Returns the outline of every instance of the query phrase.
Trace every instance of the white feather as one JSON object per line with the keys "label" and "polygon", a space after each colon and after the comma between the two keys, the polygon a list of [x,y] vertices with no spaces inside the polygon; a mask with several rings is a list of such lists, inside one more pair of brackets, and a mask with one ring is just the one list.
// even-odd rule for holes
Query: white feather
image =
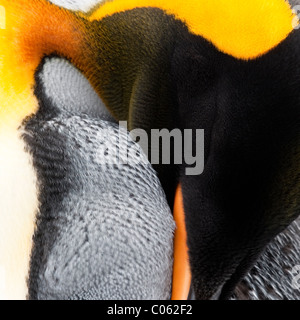
{"label": "white feather", "polygon": [[78,11],[87,12],[93,8],[95,6],[100,3],[106,1],[104,0],[51,0],[49,1],[61,7],[63,7],[70,10]]}
{"label": "white feather", "polygon": [[29,267],[30,254],[32,247],[32,237],[34,233],[35,225],[35,218],[38,208],[38,196],[35,172],[33,168],[30,156],[25,150],[25,146],[17,130],[8,130],[5,132],[0,133],[0,204],[0,232],[1,236],[0,247],[0,264],[1,276],[3,281],[0,287],[0,298],[5,299],[25,299],[27,294],[27,279]]}

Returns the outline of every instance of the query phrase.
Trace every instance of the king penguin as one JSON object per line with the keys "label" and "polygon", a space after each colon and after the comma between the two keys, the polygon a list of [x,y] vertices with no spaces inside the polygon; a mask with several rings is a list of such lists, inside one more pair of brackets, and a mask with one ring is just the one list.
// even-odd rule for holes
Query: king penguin
{"label": "king penguin", "polygon": [[[27,69],[22,56],[20,65],[14,65],[14,57],[9,55],[11,47],[9,34],[12,30],[9,19],[10,8],[6,6],[6,29],[0,30],[1,40],[1,101],[0,187],[1,191],[0,208],[1,233],[0,242],[0,299],[64,299],[91,299],[112,300],[153,299],[160,300],[170,299],[173,261],[173,234],[175,225],[161,185],[155,172],[140,148],[125,131],[118,127],[104,108],[101,101],[85,79],[68,61],[53,56],[42,59],[36,69]],[[19,115],[25,107],[38,110],[22,119]],[[120,140],[125,141],[118,153],[118,162],[114,156]],[[26,88],[27,83],[34,75],[34,86]],[[16,5],[20,10],[25,2]],[[24,70],[28,73],[22,78]]]}
{"label": "king penguin", "polygon": [[[128,121],[129,129],[142,128],[149,132],[154,128],[205,129],[205,170],[201,176],[189,176],[185,174],[188,164],[158,165],[156,169],[171,208],[178,184],[177,194],[182,198],[186,231],[189,262],[192,276],[192,286],[197,299],[229,298],[236,286],[256,262],[266,246],[299,216],[299,121],[299,108],[300,98],[298,93],[300,58],[298,20],[285,0],[259,1],[202,1],[118,0],[104,2],[88,14],[73,13],[59,8],[43,0],[9,2],[1,0],[0,4],[6,9],[6,29],[1,31],[1,49],[4,53],[1,63],[1,77],[4,81],[0,93],[4,102],[1,114],[1,142],[9,143],[15,147],[12,151],[20,162],[12,164],[6,152],[3,162],[7,165],[0,175],[13,175],[9,182],[16,186],[16,195],[22,195],[19,201],[12,201],[12,196],[4,198],[2,207],[16,213],[14,221],[7,219],[14,226],[28,227],[27,240],[35,233],[33,221],[39,210],[43,198],[36,182],[28,185],[28,181],[41,181],[37,173],[32,137],[36,137],[30,126],[43,116],[50,121],[44,107],[49,105],[42,91],[34,88],[36,71],[44,57],[54,54],[67,58],[86,76],[115,119]],[[20,223],[17,216],[20,211],[28,213],[28,220]],[[13,173],[12,167],[23,168],[25,163],[33,163],[19,174]],[[29,256],[31,244],[24,247],[24,262]],[[24,141],[20,139],[18,129],[25,127]],[[45,171],[54,171],[46,166]],[[64,130],[57,125],[58,132]],[[54,191],[52,196],[60,198]]]}
{"label": "king penguin", "polygon": [[[300,299],[300,292],[291,285],[293,281],[293,269],[298,265],[300,254],[300,228],[299,218],[293,223],[269,244],[252,269],[236,287],[233,295],[230,299],[245,300],[268,300],[272,299],[277,300],[281,299],[296,300]],[[75,110],[88,115],[93,118],[104,119],[112,122],[113,120],[107,112],[104,106],[84,77],[73,67],[66,60],[55,57],[46,59],[42,67],[39,76],[41,83],[41,88],[54,105],[65,111],[72,112]],[[43,297],[47,299],[51,297],[62,298],[69,298],[65,291],[64,296],[50,291],[48,287],[44,284],[39,289],[44,292]],[[97,294],[83,297],[79,294],[76,298],[112,298],[116,296],[114,289],[110,289],[110,294],[103,295]],[[105,204],[110,207],[110,211],[115,215],[115,203],[108,198]],[[128,298],[136,297],[133,290],[126,295],[119,290],[119,297]],[[70,242],[67,246],[73,254],[76,250],[77,246]],[[53,259],[56,266],[60,265],[65,259]],[[118,168],[115,168],[114,177],[120,178]],[[73,270],[71,277],[76,275],[75,271],[78,266],[73,266]],[[127,269],[127,280],[133,274]],[[65,254],[66,248],[61,248],[61,254]],[[148,183],[151,183],[151,175],[147,176]],[[157,214],[158,207],[153,211],[153,216]],[[169,256],[169,267],[173,257]],[[139,185],[137,185],[135,192],[139,192]],[[107,281],[107,289],[112,284]],[[170,270],[167,278],[170,282]],[[149,199],[151,201],[151,193],[148,193]],[[58,276],[63,279],[64,273]],[[36,293],[36,297],[40,297],[40,293]],[[90,258],[92,262],[94,258],[92,255]],[[173,283],[178,281],[175,277]],[[72,225],[76,227],[76,221]],[[125,281],[120,278],[120,282]],[[75,286],[72,291],[76,291]],[[155,231],[152,235],[156,236]],[[150,215],[147,219],[151,219]],[[60,244],[56,244],[58,248]],[[152,250],[149,246],[148,250]]]}

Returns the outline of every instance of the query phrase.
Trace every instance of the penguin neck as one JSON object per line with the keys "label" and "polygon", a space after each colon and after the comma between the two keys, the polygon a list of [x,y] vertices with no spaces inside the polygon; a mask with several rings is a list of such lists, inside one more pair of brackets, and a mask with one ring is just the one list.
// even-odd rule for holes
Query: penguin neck
{"label": "penguin neck", "polygon": [[36,113],[38,109],[38,101],[34,94],[35,84],[35,73],[43,57],[54,53],[59,54],[72,60],[80,59],[81,55],[81,41],[82,37],[80,19],[75,17],[72,13],[57,7],[44,0],[37,1],[33,0],[29,1],[16,1],[0,0],[1,27],[0,32],[0,77],[1,81],[0,92],[1,105],[0,106],[0,133],[7,130],[8,128],[15,129],[19,127],[25,118]]}

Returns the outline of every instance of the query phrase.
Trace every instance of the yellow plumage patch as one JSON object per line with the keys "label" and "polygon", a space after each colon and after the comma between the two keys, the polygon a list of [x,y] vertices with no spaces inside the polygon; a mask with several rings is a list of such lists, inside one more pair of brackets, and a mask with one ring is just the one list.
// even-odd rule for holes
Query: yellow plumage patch
{"label": "yellow plumage patch", "polygon": [[295,17],[288,3],[283,0],[253,0],[249,1],[241,0],[191,0],[187,1],[175,0],[115,0],[111,2],[107,2],[101,6],[90,16],[90,20],[98,20],[111,15],[136,8],[147,7],[156,7],[184,22],[192,33],[203,37],[211,42],[221,51],[237,58],[246,59],[250,59],[255,58],[267,52],[284,40],[293,29],[293,21]]}

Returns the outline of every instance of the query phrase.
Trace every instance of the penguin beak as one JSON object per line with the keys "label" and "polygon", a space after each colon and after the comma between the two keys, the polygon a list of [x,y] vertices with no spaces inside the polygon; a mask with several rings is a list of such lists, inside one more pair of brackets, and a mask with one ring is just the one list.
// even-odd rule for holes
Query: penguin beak
{"label": "penguin beak", "polygon": [[174,245],[174,256],[173,277],[172,296],[172,300],[186,300],[188,299],[191,287],[191,274],[188,255],[187,239],[187,235],[185,221],[185,216],[183,202],[182,190],[180,185],[179,185],[176,192],[174,207],[174,217],[177,227],[175,232]]}

